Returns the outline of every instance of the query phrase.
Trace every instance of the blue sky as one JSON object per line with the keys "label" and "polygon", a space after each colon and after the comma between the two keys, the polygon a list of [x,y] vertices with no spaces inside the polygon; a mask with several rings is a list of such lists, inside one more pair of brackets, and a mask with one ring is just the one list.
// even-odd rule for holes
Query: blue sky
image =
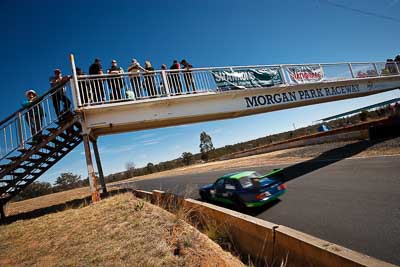
{"label": "blue sky", "polygon": [[[106,69],[112,59],[116,59],[125,70],[132,57],[137,58],[142,64],[149,59],[157,70],[162,63],[170,65],[173,59],[185,58],[196,67],[239,65],[355,61],[383,61],[400,53],[399,19],[400,5],[399,0],[362,0],[346,1],[342,0],[222,1],[215,0],[159,1],[46,1],[19,1],[1,0],[0,5],[1,36],[0,53],[2,61],[0,68],[0,87],[3,95],[0,106],[0,118],[5,117],[20,107],[25,92],[29,87],[43,93],[49,88],[48,79],[54,68],[61,68],[64,73],[70,73],[69,54],[74,53],[77,65],[86,71],[95,57],[101,58]],[[291,129],[307,125],[320,118],[342,112],[373,103],[400,96],[399,90],[379,95],[276,112],[236,119],[166,128],[101,137],[99,143],[105,174],[125,170],[125,162],[132,161],[138,166],[176,158],[186,151],[198,153],[199,133],[204,130],[212,135],[214,146],[218,147]],[[87,176],[82,145],[39,179],[52,182],[60,172],[69,171]],[[341,8],[332,4],[344,5],[354,10]]]}

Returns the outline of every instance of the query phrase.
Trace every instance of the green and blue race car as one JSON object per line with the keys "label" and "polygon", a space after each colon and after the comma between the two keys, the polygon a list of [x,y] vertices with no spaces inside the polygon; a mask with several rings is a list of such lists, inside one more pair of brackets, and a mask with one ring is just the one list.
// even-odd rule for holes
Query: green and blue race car
{"label": "green and blue race car", "polygon": [[201,198],[205,201],[214,201],[236,205],[241,208],[248,207],[257,207],[262,206],[271,201],[276,199],[286,192],[286,186],[283,177],[283,169],[276,169],[271,172],[264,175],[259,174],[255,171],[246,171],[231,173],[225,175],[217,179],[215,183],[200,187],[199,192]]}

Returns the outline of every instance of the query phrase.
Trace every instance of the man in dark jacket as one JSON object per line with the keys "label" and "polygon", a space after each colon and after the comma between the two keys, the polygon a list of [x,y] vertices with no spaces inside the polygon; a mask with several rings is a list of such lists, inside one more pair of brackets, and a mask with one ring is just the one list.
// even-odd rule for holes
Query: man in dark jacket
{"label": "man in dark jacket", "polygon": [[[70,111],[71,102],[70,101],[66,95],[65,88],[65,87],[61,88],[58,88],[56,91],[52,92],[52,100],[55,112],[57,116],[57,117]],[[51,88],[52,88],[56,86],[64,81],[64,78],[62,77],[61,70],[59,69],[55,69],[54,72],[54,76],[50,78],[50,82]],[[63,109],[61,112],[61,103],[63,103]],[[69,77],[64,77],[67,78]]]}
{"label": "man in dark jacket", "polygon": [[[180,78],[180,73],[179,71],[175,71],[173,72],[169,72],[167,76],[167,77],[169,81],[169,85],[174,89],[174,93],[177,94],[181,94],[182,92],[182,84]],[[172,70],[178,70],[180,69],[180,65],[177,60],[174,60],[173,63],[170,68]]]}
{"label": "man in dark jacket", "polygon": [[181,62],[181,63],[183,66],[183,74],[187,92],[188,93],[190,92],[190,88],[192,88],[192,92],[196,94],[196,90],[194,82],[193,74],[191,70],[193,67],[192,65],[188,63],[184,58]]}
{"label": "man in dark jacket", "polygon": [[[102,79],[95,77],[97,78],[91,78],[90,81],[90,89],[92,92],[93,100],[96,104],[100,102],[105,101],[105,95],[103,81]],[[89,75],[102,75],[103,71],[100,59],[96,58],[93,64],[90,66],[89,71]]]}
{"label": "man in dark jacket", "polygon": [[122,77],[120,76],[125,72],[122,68],[117,65],[117,61],[116,60],[112,60],[110,69],[107,70],[107,74],[115,74],[115,76],[109,77],[108,76],[107,82],[109,89],[111,89],[110,95],[110,99],[113,100],[121,100],[122,98],[122,93],[121,91],[124,86],[124,81]]}

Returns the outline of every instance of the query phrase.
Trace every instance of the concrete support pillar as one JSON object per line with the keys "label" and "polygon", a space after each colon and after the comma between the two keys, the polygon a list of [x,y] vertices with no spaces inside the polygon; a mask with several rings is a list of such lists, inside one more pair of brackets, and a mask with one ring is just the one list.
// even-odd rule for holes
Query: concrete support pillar
{"label": "concrete support pillar", "polygon": [[103,171],[100,157],[97,144],[97,140],[92,140],[92,142],[95,158],[98,172],[99,176],[100,183],[102,192],[102,196],[106,196],[108,194],[105,182]]}
{"label": "concrete support pillar", "polygon": [[92,202],[96,202],[100,200],[100,196],[97,187],[97,183],[91,155],[90,146],[90,138],[88,134],[84,134],[83,137],[84,147],[88,172],[90,187],[92,199]]}

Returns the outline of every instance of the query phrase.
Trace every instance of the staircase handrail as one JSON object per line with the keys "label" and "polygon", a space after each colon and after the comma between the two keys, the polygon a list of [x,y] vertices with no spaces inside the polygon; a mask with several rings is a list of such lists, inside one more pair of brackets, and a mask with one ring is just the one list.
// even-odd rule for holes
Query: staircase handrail
{"label": "staircase handrail", "polygon": [[71,110],[72,106],[70,105],[69,109],[63,108],[63,114],[54,114],[53,105],[48,104],[56,97],[55,95],[58,91],[63,90],[70,84],[71,77],[65,77],[65,78],[36,99],[35,99],[33,103],[26,107],[22,107],[15,112],[8,116],[0,122],[0,160],[2,160],[18,148],[25,148],[26,142],[27,142],[35,137],[52,124],[62,115],[67,111]]}

